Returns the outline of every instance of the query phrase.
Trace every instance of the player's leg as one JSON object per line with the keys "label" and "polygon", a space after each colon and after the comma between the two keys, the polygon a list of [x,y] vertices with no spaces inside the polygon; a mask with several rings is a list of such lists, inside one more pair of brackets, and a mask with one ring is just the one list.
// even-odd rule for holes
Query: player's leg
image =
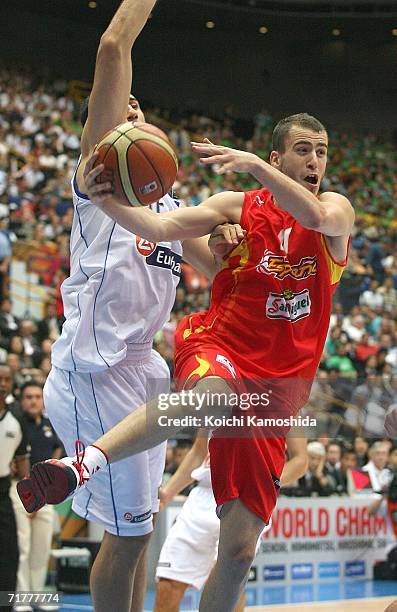
{"label": "player's leg", "polygon": [[[81,489],[73,501],[73,508],[79,515],[103,525],[105,535],[91,573],[91,586],[96,612],[104,612],[113,609],[129,612],[132,599],[134,579],[140,558],[146,547],[152,530],[152,497],[148,453],[141,453],[102,470],[88,488]],[[132,357],[104,372],[87,375],[57,371],[50,377],[45,394],[46,408],[68,452],[73,448],[73,441],[76,436],[89,443],[122,419],[129,410],[143,401],[148,391],[147,379],[153,368],[150,353],[142,363],[137,364]],[[168,388],[168,372],[164,367],[161,391]],[[157,372],[160,366],[156,363]]]}
{"label": "player's leg", "polygon": [[[187,402],[184,392],[173,394],[172,404],[168,404],[166,415],[158,407],[169,400],[163,396],[142,405],[107,432],[96,439],[91,438],[90,445],[76,457],[68,450],[71,455],[61,460],[52,460],[37,463],[32,469],[29,478],[20,481],[17,486],[19,496],[28,512],[35,511],[46,503],[57,504],[79,491],[84,484],[110,465],[130,456],[138,454],[159,444],[182,429],[180,421],[185,414],[196,418],[198,413],[203,417],[217,410],[217,416],[228,415],[230,411],[226,404],[217,405],[215,409],[211,406],[211,397],[229,397],[231,388],[226,380],[217,376],[210,376],[199,380]],[[167,426],[162,425],[159,416],[167,416]],[[131,406],[131,399],[126,399],[126,407]],[[112,406],[112,399],[107,407]]]}
{"label": "player's leg", "polygon": [[127,537],[120,537],[106,532],[91,572],[90,585],[94,606],[96,612],[107,612],[112,609],[122,612],[130,612],[135,574],[140,558],[149,541],[150,535]]}
{"label": "player's leg", "polygon": [[133,585],[132,598],[130,609],[130,612],[141,612],[144,607],[144,602],[147,586],[147,552],[148,548],[145,547],[139,558],[135,573]]}
{"label": "player's leg", "polygon": [[180,606],[185,592],[191,585],[175,580],[164,578],[159,578],[159,579],[156,585],[156,595],[154,608],[154,612],[179,612]]}
{"label": "player's leg", "polygon": [[[217,376],[208,376],[198,381],[187,400],[186,392],[172,393],[172,403],[165,398],[156,399],[141,406],[110,431],[96,441],[95,443],[107,456],[110,464],[133,454],[152,448],[178,432],[182,428],[178,422],[183,416],[203,416],[212,413],[211,396],[227,396],[231,393],[231,389],[227,381]],[[218,416],[229,413],[229,409],[223,404],[216,407]],[[165,428],[158,419],[160,415],[167,417],[167,425]],[[166,411],[161,412],[162,403],[167,405]]]}
{"label": "player's leg", "polygon": [[[238,498],[223,505],[220,522],[220,536],[218,552],[218,558],[207,582],[200,603],[200,612],[230,612],[235,609],[241,597],[255,554],[258,538],[265,525],[262,519],[249,510]],[[238,524],[239,529],[235,530]]]}
{"label": "player's leg", "polygon": [[168,534],[161,551],[156,572],[156,595],[155,612],[171,612],[178,611],[185,590],[189,587],[201,590],[213,566],[216,556],[219,537],[219,520],[216,515],[216,506],[211,488],[199,484],[190,494]]}

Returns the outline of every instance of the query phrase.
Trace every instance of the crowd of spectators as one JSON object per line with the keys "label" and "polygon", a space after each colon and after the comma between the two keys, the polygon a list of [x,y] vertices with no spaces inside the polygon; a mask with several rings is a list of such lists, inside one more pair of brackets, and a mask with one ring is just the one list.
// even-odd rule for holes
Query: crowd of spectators
{"label": "crowd of spectators", "polygon": [[[24,69],[0,65],[0,362],[10,368],[14,383],[8,401],[17,402],[19,389],[26,380],[45,381],[51,365],[51,345],[60,334],[63,318],[60,285],[68,273],[70,232],[73,216],[71,181],[79,155],[79,104],[68,96],[68,82],[48,78]],[[397,172],[397,153],[392,142],[373,134],[342,133],[331,129],[328,171],[321,188],[336,191],[349,197],[355,207],[357,218],[350,245],[349,263],[335,296],[329,332],[322,361],[306,412],[318,416],[318,429],[313,436],[321,446],[321,440],[341,437],[353,444],[358,435],[373,440],[384,438],[384,417],[397,403],[397,258],[394,246],[397,242],[397,184],[394,179]],[[195,206],[210,195],[223,190],[244,190],[258,187],[251,176],[238,174],[219,176],[200,164],[190,151],[191,135],[196,139],[207,137],[216,143],[252,151],[267,159],[271,148],[272,117],[263,109],[252,121],[237,119],[229,108],[220,120],[195,113],[183,113],[153,108],[145,109],[147,120],[165,128],[177,148],[180,164],[175,190],[186,206]],[[205,309],[209,301],[209,284],[185,263],[171,319],[155,337],[155,346],[165,358],[172,372],[174,330],[180,319],[193,311]],[[41,284],[46,288],[48,299],[42,320],[36,320],[27,312],[21,319],[14,316],[8,281],[11,257],[25,260],[30,270],[39,274]],[[340,472],[331,490],[344,486],[343,468]],[[354,459],[345,449],[340,459],[341,465]],[[308,475],[301,483],[303,490],[311,479]],[[313,462],[311,473],[319,473]]]}

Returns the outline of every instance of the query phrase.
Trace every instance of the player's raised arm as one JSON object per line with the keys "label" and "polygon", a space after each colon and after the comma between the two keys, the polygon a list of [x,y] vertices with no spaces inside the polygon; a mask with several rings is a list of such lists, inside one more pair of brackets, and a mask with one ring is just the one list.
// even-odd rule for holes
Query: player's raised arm
{"label": "player's raised arm", "polygon": [[[219,164],[218,174],[233,172],[242,172],[249,173],[253,176],[272,193],[280,207],[288,212],[305,227],[322,233],[328,236],[344,236],[349,234],[354,222],[354,211],[348,199],[337,193],[324,193],[317,197],[314,189],[312,193],[308,187],[304,185],[305,177],[296,177],[303,182],[290,177],[283,171],[261,159],[255,154],[215,145],[207,141],[202,143],[192,143],[193,150],[201,156],[200,163],[209,164]],[[318,173],[311,170],[308,163],[304,172],[309,176],[312,171],[314,177],[318,177]]]}
{"label": "player's raised arm", "polygon": [[87,163],[84,172],[84,177],[87,193],[92,203],[97,205],[109,216],[120,225],[129,231],[153,242],[181,240],[203,236],[211,233],[215,226],[229,222],[234,223],[239,223],[245,194],[237,192],[222,192],[212,196],[198,206],[182,208],[171,212],[163,213],[155,213],[145,207],[131,207],[120,203],[112,195],[112,186],[110,182],[96,183],[96,179],[105,168],[101,163],[93,169],[92,168],[98,154],[94,154]]}
{"label": "player's raised arm", "polygon": [[131,49],[136,39],[143,28],[157,0],[123,0],[107,29],[102,36],[97,53],[96,63],[93,87],[89,100],[87,121],[84,128],[81,141],[81,150],[83,158],[88,156],[95,145],[105,133],[117,125],[126,121],[129,96],[131,88],[132,74]]}

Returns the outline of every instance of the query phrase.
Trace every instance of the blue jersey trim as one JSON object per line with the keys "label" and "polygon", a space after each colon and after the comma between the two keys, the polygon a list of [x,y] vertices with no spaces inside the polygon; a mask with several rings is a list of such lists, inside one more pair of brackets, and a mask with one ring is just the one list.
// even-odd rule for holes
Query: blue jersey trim
{"label": "blue jersey trim", "polygon": [[69,383],[74,399],[74,409],[75,413],[76,429],[76,438],[80,440],[79,429],[78,419],[77,406],[77,398],[73,389],[71,378],[71,372],[69,372]]}
{"label": "blue jersey trim", "polygon": [[88,507],[92,497],[92,493],[90,493],[90,494],[87,501],[86,507],[85,514],[84,518],[87,519],[88,513]]}
{"label": "blue jersey trim", "polygon": [[93,332],[97,351],[99,355],[107,366],[110,367],[110,366],[102,355],[99,349],[97,339],[95,325],[95,314],[97,298],[103,284],[105,276],[107,260],[110,247],[111,240],[114,230],[116,226],[116,223],[114,223],[109,237],[104,264],[103,274],[102,277],[101,282],[95,296],[94,302],[93,313]]}
{"label": "blue jersey trim", "polygon": [[[109,463],[108,467],[110,483],[110,489],[113,509],[114,515],[114,519],[117,532],[117,535],[120,535],[119,530],[115,500],[113,486],[111,470],[111,467]],[[104,429],[100,415],[93,382],[92,375],[90,374],[90,378],[92,389],[93,396],[99,422],[102,433],[103,434],[105,433]]]}
{"label": "blue jersey trim", "polygon": [[76,194],[79,198],[84,199],[88,201],[90,201],[88,196],[85,194],[79,191],[76,177],[77,171],[77,167],[73,177],[73,187]]}

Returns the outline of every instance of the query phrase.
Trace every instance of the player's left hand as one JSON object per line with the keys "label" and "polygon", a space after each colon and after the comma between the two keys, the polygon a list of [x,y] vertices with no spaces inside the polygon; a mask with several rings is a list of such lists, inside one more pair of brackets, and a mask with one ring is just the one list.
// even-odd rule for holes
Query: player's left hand
{"label": "player's left hand", "polygon": [[91,202],[99,206],[106,205],[107,201],[112,200],[113,186],[110,181],[101,182],[97,182],[97,179],[104,170],[104,165],[100,164],[95,167],[93,167],[98,157],[98,153],[94,153],[87,161],[83,172],[86,193]]}
{"label": "player's left hand", "polygon": [[193,142],[191,143],[193,151],[200,155],[200,162],[204,164],[218,164],[219,168],[215,170],[217,174],[223,174],[231,172],[247,173],[251,173],[260,160],[255,154],[213,144],[210,140],[204,139],[203,143]]}
{"label": "player's left hand", "polygon": [[232,250],[245,238],[246,232],[239,224],[235,224],[225,223],[225,224],[216,226],[212,232],[208,241],[208,245],[215,258],[222,258],[228,254]]}

